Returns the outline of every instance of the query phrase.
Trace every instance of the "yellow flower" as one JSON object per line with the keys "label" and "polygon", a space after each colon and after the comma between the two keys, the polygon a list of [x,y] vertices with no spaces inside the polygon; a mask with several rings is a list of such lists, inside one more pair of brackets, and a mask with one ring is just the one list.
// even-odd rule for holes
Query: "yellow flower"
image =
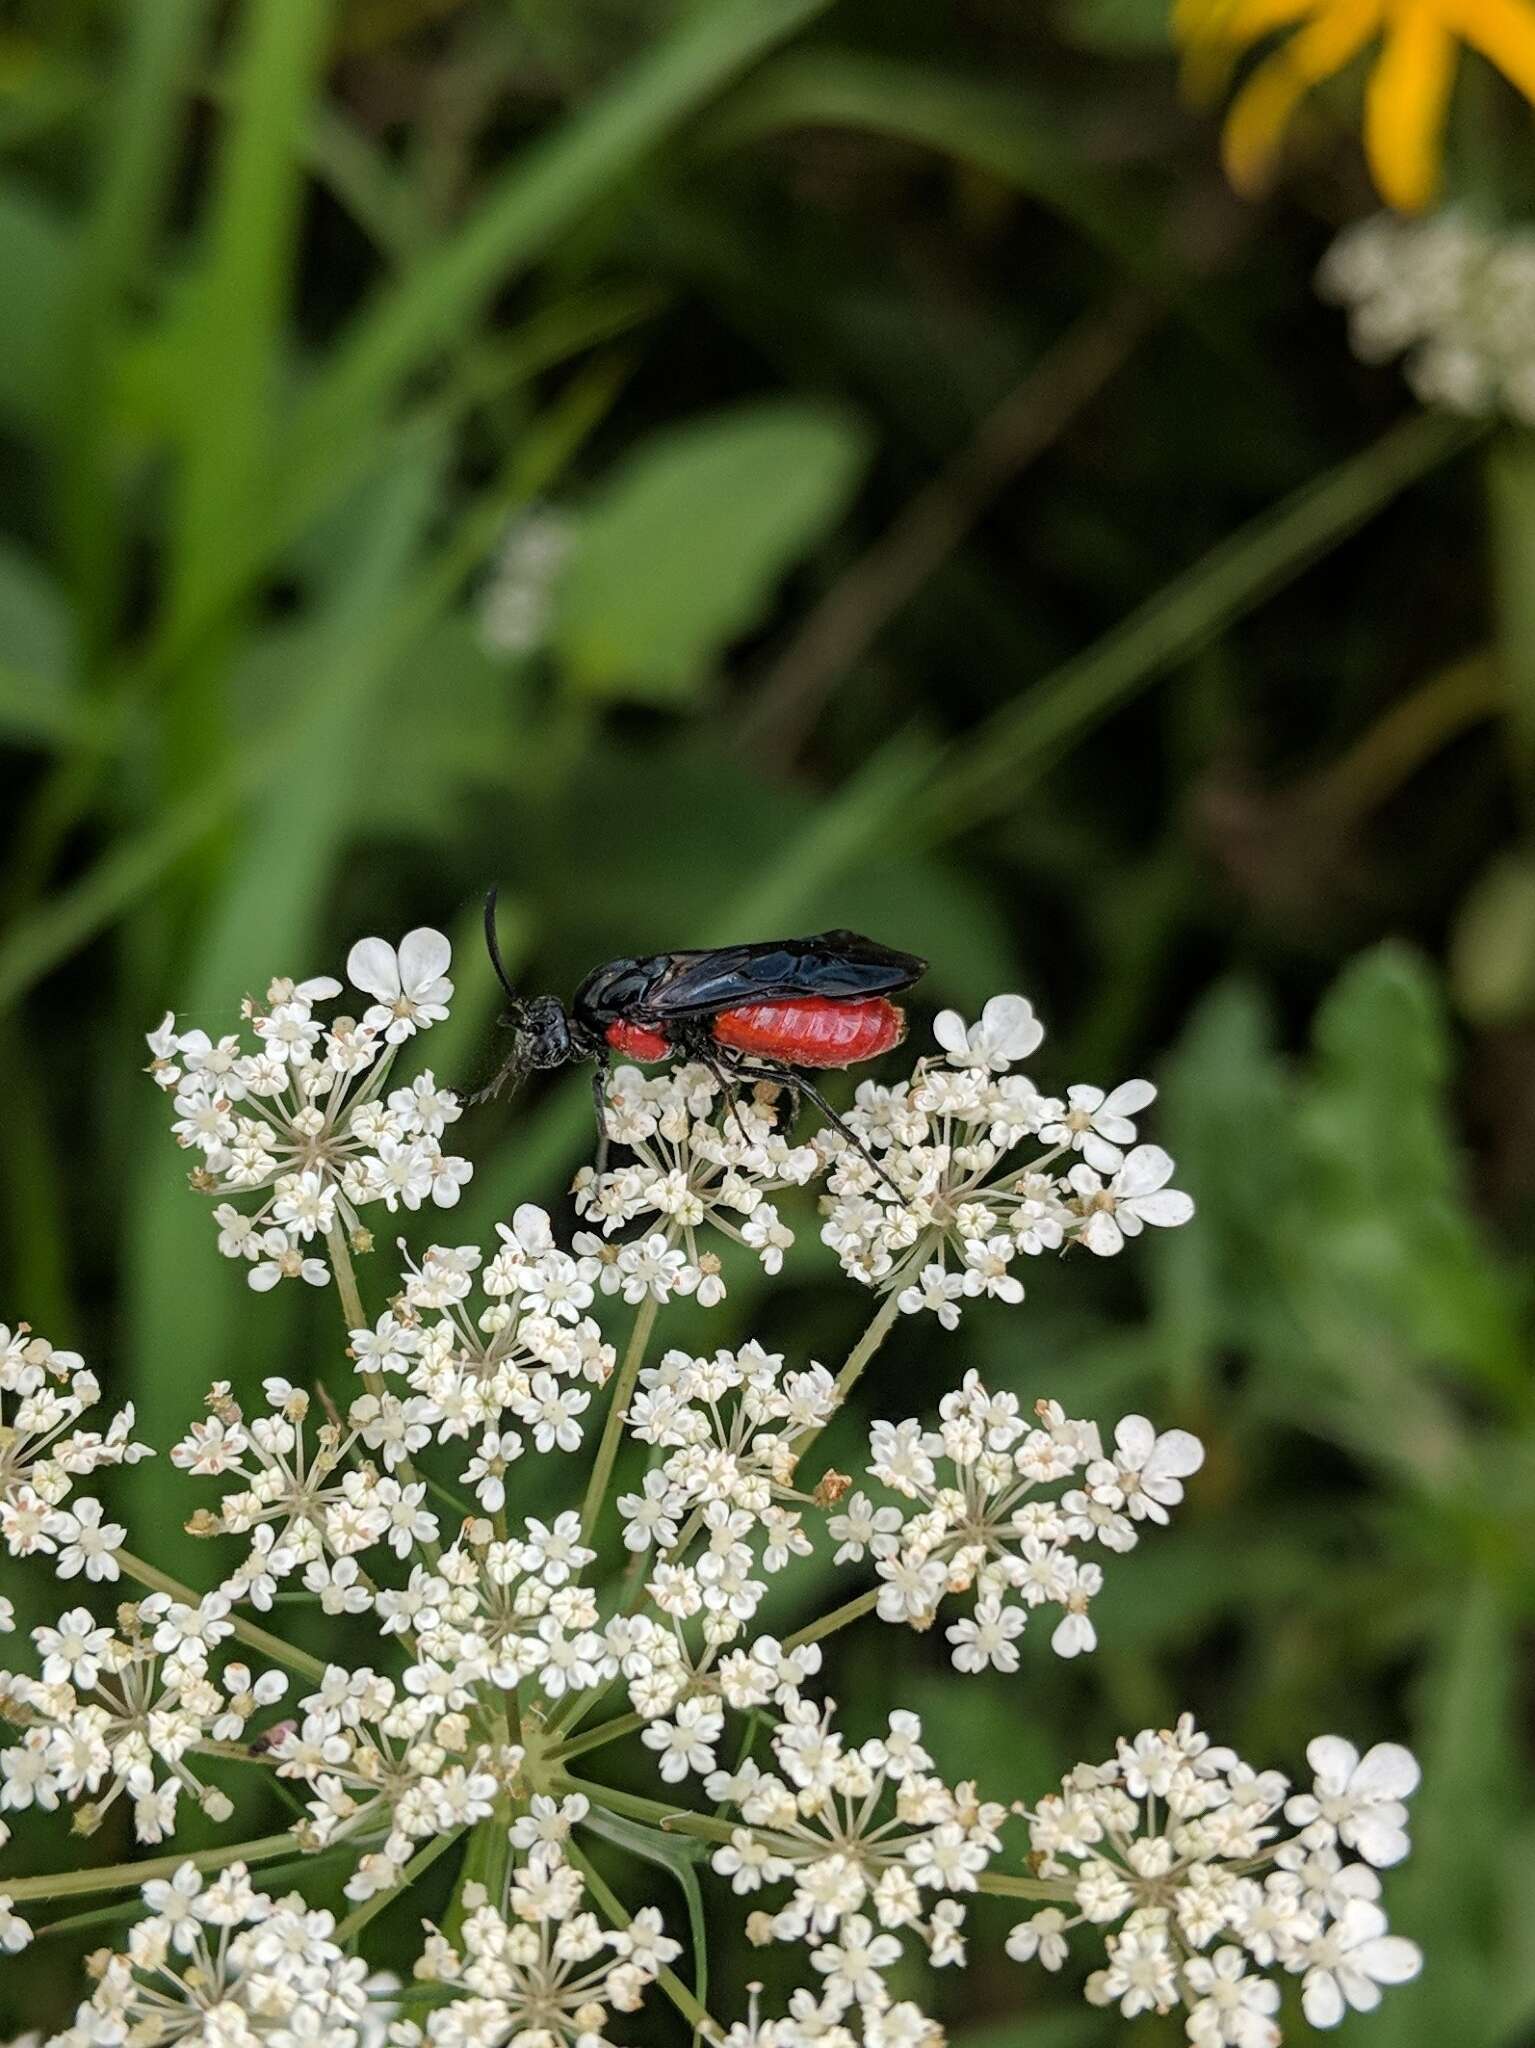
{"label": "yellow flower", "polygon": [[1478,51],[1504,72],[1525,96],[1535,102],[1535,7],[1530,0],[1176,0],[1173,27],[1187,51],[1189,75],[1196,88],[1225,81],[1242,50],[1277,31],[1292,31],[1279,49],[1260,64],[1232,103],[1223,135],[1228,176],[1242,191],[1260,190],[1271,172],[1285,128],[1305,91],[1343,70],[1366,46],[1379,41],[1366,88],[1365,143],[1374,180],[1386,202],[1403,211],[1417,211],[1429,202],[1438,183],[1446,108],[1462,43]]}

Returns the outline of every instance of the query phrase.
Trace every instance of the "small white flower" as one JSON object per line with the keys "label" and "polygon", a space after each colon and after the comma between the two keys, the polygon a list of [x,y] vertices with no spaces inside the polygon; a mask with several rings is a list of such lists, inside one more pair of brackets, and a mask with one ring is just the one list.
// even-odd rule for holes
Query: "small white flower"
{"label": "small white flower", "polygon": [[1082,1242],[1099,1256],[1112,1256],[1121,1249],[1125,1238],[1138,1235],[1147,1223],[1159,1228],[1180,1226],[1192,1217],[1195,1205],[1186,1193],[1165,1186],[1174,1171],[1174,1162],[1162,1148],[1145,1144],[1132,1151],[1106,1185],[1088,1165],[1074,1166],[1068,1177],[1086,1220],[1079,1234]]}
{"label": "small white flower", "polygon": [[377,936],[356,942],[348,955],[347,976],[354,987],[376,998],[376,1005],[364,1015],[363,1024],[392,1043],[400,1043],[417,1030],[445,1020],[454,985],[446,978],[451,959],[451,944],[443,934],[426,926],[407,933],[397,949]]}
{"label": "small white flower", "polygon": [[1409,1853],[1405,1801],[1417,1788],[1420,1770],[1411,1752],[1396,1743],[1378,1743],[1361,1758],[1356,1748],[1341,1737],[1328,1735],[1313,1739],[1306,1752],[1316,1778],[1312,1793],[1292,1796],[1285,1809],[1293,1824],[1321,1829],[1341,1840],[1376,1867],[1389,1867]]}
{"label": "small white flower", "polygon": [[1018,993],[993,996],[985,1005],[980,1020],[967,1028],[958,1011],[942,1010],[933,1025],[933,1035],[954,1065],[1001,1073],[1011,1064],[1029,1057],[1043,1041],[1044,1032],[1029,1001]]}
{"label": "small white flower", "polygon": [[1412,1941],[1388,1934],[1386,1917],[1377,1905],[1361,1898],[1348,1902],[1340,1918],[1308,1946],[1301,2002],[1311,2025],[1327,2029],[1340,2023],[1348,2008],[1371,2012],[1381,2001],[1381,1987],[1405,1983],[1417,1977],[1422,1967],[1422,1953]]}

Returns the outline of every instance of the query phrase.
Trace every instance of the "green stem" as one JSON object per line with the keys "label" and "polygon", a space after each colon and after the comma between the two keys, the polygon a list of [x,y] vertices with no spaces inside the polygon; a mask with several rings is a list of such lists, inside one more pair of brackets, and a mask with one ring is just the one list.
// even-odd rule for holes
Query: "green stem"
{"label": "green stem", "polygon": [[378,1913],[403,1894],[410,1885],[457,1841],[464,1832],[462,1828],[455,1828],[432,1838],[404,1868],[398,1885],[386,1891],[377,1892],[342,1921],[336,1929],[335,1938],[338,1945],[345,1946],[352,1942]]}
{"label": "green stem", "polygon": [[[864,1371],[889,1334],[899,1314],[897,1295],[892,1291],[886,1297],[846,1359],[835,1384],[836,1407],[840,1410]],[[800,1459],[821,1434],[821,1427],[809,1427],[794,1439],[793,1448],[796,1458]]]}
{"label": "green stem", "polygon": [[[323,1679],[327,1667],[322,1661],[271,1634],[232,1611],[228,1618],[238,1639],[275,1662],[311,1679]],[[203,1595],[125,1550],[116,1553],[120,1568],[128,1575],[153,1591],[164,1593],[192,1607],[198,1606]]]}
{"label": "green stem", "polygon": [[626,1353],[614,1379],[610,1409],[582,1504],[582,1542],[589,1545],[617,1456],[625,1417],[643,1362],[645,1351],[661,1305],[654,1296],[647,1296],[637,1312]]}
{"label": "green stem", "polygon": [[972,828],[999,812],[1015,813],[1024,793],[1091,729],[1181,661],[1185,661],[1345,539],[1411,484],[1468,446],[1481,429],[1436,413],[1415,410],[1370,445],[1240,528],[1091,647],[1048,676],[1012,696],[1007,705],[958,743],[901,821],[905,843],[926,847]]}
{"label": "green stem", "polygon": [[784,1643],[785,1650],[789,1651],[820,1640],[870,1613],[876,1606],[880,1590],[876,1587],[844,1603],[815,1622],[789,1636]]}
{"label": "green stem", "polygon": [[[737,1830],[738,1823],[669,1807],[658,1801],[559,1773],[555,1779],[560,1789],[585,1794],[595,1807],[603,1807],[667,1833],[678,1833],[709,1841],[730,1842]],[[1068,1884],[986,1871],[977,1880],[979,1890],[1000,1897],[1059,1902],[1070,1901],[1074,1894]],[[753,1829],[770,1846],[779,1841],[787,1848],[804,1847],[787,1837],[776,1837],[771,1830]]]}
{"label": "green stem", "polygon": [[565,1743],[552,1752],[551,1760],[556,1764],[563,1764],[575,1756],[640,1729],[645,1725],[645,1718],[636,1713],[629,1713],[603,1723],[583,1736]]}
{"label": "green stem", "polygon": [[[784,1648],[790,1650],[820,1640],[870,1613],[878,1602],[878,1589],[871,1589],[847,1602],[785,1639]],[[560,1767],[580,1754],[639,1730],[646,1724],[643,1716],[630,1712],[603,1723],[583,1736],[566,1741],[551,1752],[551,1762]]]}
{"label": "green stem", "polygon": [[[667,1967],[659,1971],[657,1981],[664,1993],[696,2030],[717,2041],[723,2031],[686,1985]],[[587,1888],[603,1912],[616,1927],[628,1928],[633,1917],[601,1878],[584,1854],[571,1843],[566,1844],[566,1854],[581,1873]]]}
{"label": "green stem", "polygon": [[4,1890],[16,1904],[116,1890],[136,1888],[151,1880],[172,1877],[182,1865],[189,1862],[200,1871],[222,1869],[239,1860],[249,1865],[292,1853],[296,1846],[294,1834],[287,1832],[191,1853],[183,1851],[153,1859],[97,1867],[33,1878],[5,1879]]}
{"label": "green stem", "polygon": [[[359,1289],[345,1232],[338,1224],[333,1224],[326,1234],[326,1241],[348,1335],[354,1330],[368,1327],[368,1320]],[[374,1370],[359,1370],[358,1375],[368,1392],[382,1403],[389,1392],[383,1376]],[[408,1454],[402,1452],[394,1467],[404,1485],[426,1487],[426,1482],[418,1475]],[[440,1556],[440,1547],[434,1542],[422,1542],[421,1549],[435,1568]]]}

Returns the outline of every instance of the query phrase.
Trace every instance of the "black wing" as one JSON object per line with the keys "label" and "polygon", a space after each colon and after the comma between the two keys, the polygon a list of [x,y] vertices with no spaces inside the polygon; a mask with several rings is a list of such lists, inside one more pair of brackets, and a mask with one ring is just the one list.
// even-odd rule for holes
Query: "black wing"
{"label": "black wing", "polygon": [[913,985],[926,971],[926,961],[844,929],[811,936],[672,955],[645,995],[644,1010],[658,1020],[712,1014],[743,1004],[803,997],[858,999],[899,992]]}

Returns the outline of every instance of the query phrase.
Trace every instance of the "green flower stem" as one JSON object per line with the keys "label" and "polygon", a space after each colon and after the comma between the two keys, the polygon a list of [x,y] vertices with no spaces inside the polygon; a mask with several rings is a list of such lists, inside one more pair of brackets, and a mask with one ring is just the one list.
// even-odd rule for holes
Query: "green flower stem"
{"label": "green flower stem", "polygon": [[[837,1410],[843,1406],[866,1368],[889,1334],[899,1314],[897,1295],[892,1291],[887,1296],[846,1359],[835,1384]],[[801,1459],[821,1434],[821,1428],[811,1427],[800,1432],[792,1446],[797,1459]]]}
{"label": "green flower stem", "polygon": [[[326,1668],[322,1661],[271,1634],[232,1611],[228,1618],[238,1639],[275,1662],[311,1679],[323,1678]],[[203,1596],[195,1590],[128,1552],[119,1550],[116,1555],[121,1570],[150,1590],[167,1594],[177,1601],[196,1607]]]}
{"label": "green flower stem", "polygon": [[622,1436],[624,1420],[643,1362],[645,1352],[661,1305],[653,1295],[647,1295],[636,1315],[625,1354],[614,1380],[608,1416],[584,1497],[581,1516],[583,1542],[589,1544],[612,1474]]}
{"label": "green flower stem", "polygon": [[460,1839],[464,1829],[455,1828],[432,1838],[404,1868],[398,1886],[386,1891],[377,1892],[340,1923],[334,1937],[338,1945],[345,1946],[352,1942],[378,1913],[401,1896],[414,1881]]}
{"label": "green flower stem", "polygon": [[790,1651],[807,1644],[819,1641],[872,1612],[877,1604],[880,1589],[874,1588],[844,1603],[818,1620],[786,1638],[784,1644],[785,1651]]}
{"label": "green flower stem", "polygon": [[562,1764],[575,1756],[640,1729],[645,1725],[644,1718],[636,1713],[628,1713],[604,1723],[577,1739],[566,1742],[552,1752],[551,1760],[557,1764]]}
{"label": "green flower stem", "polygon": [[[334,1223],[326,1233],[326,1244],[334,1273],[348,1335],[354,1330],[367,1327],[369,1322],[362,1300],[344,1229]],[[359,1371],[358,1375],[368,1392],[382,1402],[387,1391],[383,1376],[373,1371]],[[426,1486],[426,1482],[417,1474],[408,1454],[402,1453],[395,1466],[404,1484]],[[440,1547],[432,1542],[423,1542],[421,1547],[434,1569],[441,1555]]]}
{"label": "green flower stem", "polygon": [[[848,1355],[835,1384],[837,1407],[841,1407],[894,1325],[899,1312],[894,1294],[887,1296]],[[787,1640],[789,1649],[817,1639],[870,1611],[877,1596],[871,1593],[841,1608]],[[569,1742],[554,1753],[562,1760],[628,1733],[643,1725],[640,1716],[629,1714],[604,1723],[577,1742]],[[569,1737],[604,1696],[601,1692],[580,1696],[570,1712],[554,1725]],[[680,1560],[702,1521],[702,1510],[695,1510],[664,1559],[668,1564]],[[801,1432],[792,1447],[800,1459],[821,1433],[816,1427]],[[621,1417],[617,1389],[602,1449],[607,1450],[610,1435],[616,1447],[615,1417]],[[640,1603],[638,1595],[630,1600],[626,1611],[633,1612]],[[583,1511],[583,1533],[589,1532],[590,1522]],[[627,1355],[619,1379],[631,1368]],[[636,1360],[629,1390],[639,1368]],[[643,1596],[643,1580],[637,1594]],[[635,1347],[631,1338],[630,1355]]]}
{"label": "green flower stem", "polygon": [[560,1791],[584,1794],[594,1805],[669,1833],[682,1834],[717,1842],[728,1842],[735,1831],[734,1823],[584,1780],[577,1780],[559,1771],[551,1781]]}
{"label": "green flower stem", "polygon": [[[668,1968],[661,1968],[656,1981],[664,1993],[696,2030],[714,2040],[720,2039],[723,2031],[700,2002],[676,1974]],[[603,1912],[616,1927],[628,1928],[633,1917],[574,1843],[566,1843],[566,1853],[581,1873],[587,1888]]]}
{"label": "green flower stem", "polygon": [[102,1866],[32,1878],[5,1879],[5,1891],[15,1904],[135,1888],[153,1879],[171,1878],[182,1865],[189,1862],[199,1871],[220,1870],[239,1860],[249,1865],[293,1853],[297,1845],[292,1831],[190,1853],[183,1851],[152,1859]]}
{"label": "green flower stem", "polygon": [[[729,1842],[737,1830],[737,1823],[683,1809],[672,1808],[641,1796],[560,1774],[556,1781],[562,1791],[583,1793],[596,1805],[664,1831],[712,1841]],[[997,1896],[1045,1902],[1070,1902],[1074,1895],[1069,1884],[1000,1873],[982,1873],[977,1880],[979,1890]],[[771,1830],[753,1829],[770,1847],[780,1843],[786,1850],[804,1847],[789,1837],[775,1836]]]}
{"label": "green flower stem", "polygon": [[[838,1607],[785,1639],[784,1648],[789,1650],[820,1640],[870,1613],[877,1603],[879,1589],[871,1589]],[[580,1738],[565,1741],[551,1752],[551,1761],[559,1767],[579,1754],[637,1731],[645,1725],[644,1717],[630,1712],[601,1724]]]}
{"label": "green flower stem", "polygon": [[1073,1903],[1074,1895],[1070,1885],[1000,1873],[982,1872],[977,1879],[977,1887],[983,1893],[996,1896],[1048,1903]]}

